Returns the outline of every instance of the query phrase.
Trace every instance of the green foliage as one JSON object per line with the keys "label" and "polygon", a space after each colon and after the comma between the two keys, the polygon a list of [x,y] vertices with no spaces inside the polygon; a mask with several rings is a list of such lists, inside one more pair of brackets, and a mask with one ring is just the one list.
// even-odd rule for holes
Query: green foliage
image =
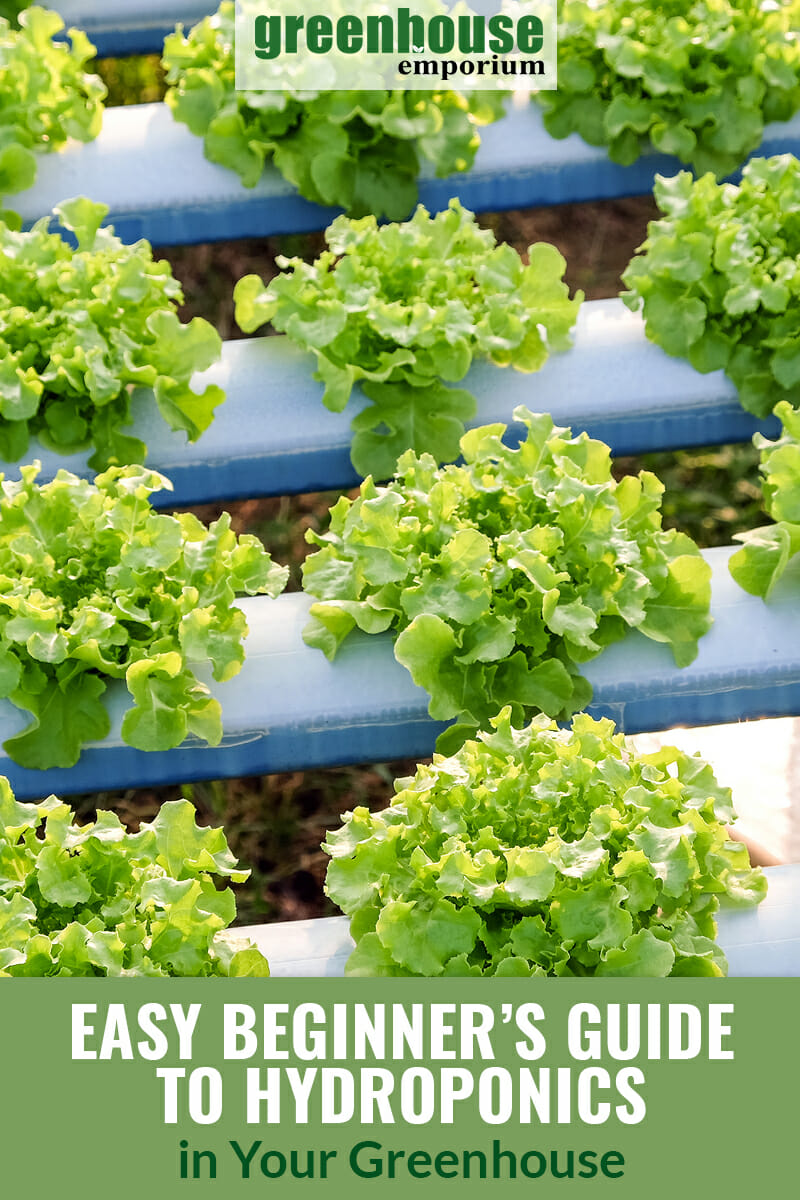
{"label": "green foliage", "polygon": [[752,160],[744,169],[741,185],[717,184],[709,174],[695,182],[685,171],[670,179],[656,178],[655,195],[664,217],[648,226],[648,237],[622,276],[630,291],[622,296],[629,308],[643,307],[647,336],[671,355],[685,357],[701,373],[722,368],[737,388],[743,408],[763,418],[768,415],[779,399],[800,402],[800,339],[795,312],[800,288],[800,226],[796,214],[800,201],[800,162],[789,154]]}
{"label": "green foliage", "polygon": [[163,101],[166,91],[160,53],[122,58],[105,58],[97,60],[96,69],[108,89],[106,103],[107,107],[113,107],[136,104],[157,103]]}
{"label": "green foliage", "polygon": [[638,0],[563,0],[559,4],[558,57],[558,89],[536,95],[545,109],[544,124],[553,137],[562,138],[576,131],[591,145],[607,145],[612,161],[630,165],[650,146],[720,178],[736,170],[761,142],[765,123],[788,120],[800,107],[800,44],[792,33],[800,22],[800,7],[795,0],[775,6],[754,0],[657,0],[644,5]]}
{"label": "green foliage", "polygon": [[311,266],[299,258],[276,260],[286,270],[266,287],[257,275],[245,276],[235,287],[236,321],[248,333],[268,321],[317,357],[316,378],[326,384],[322,402],[332,411],[343,411],[357,380],[373,404],[353,419],[352,461],[359,473],[388,479],[405,449],[428,453],[439,462],[457,459],[465,421],[475,414],[476,402],[471,392],[446,386],[463,379],[475,357],[527,371],[539,370],[551,349],[566,348],[583,294],[571,301],[563,278],[566,262],[553,246],[541,244],[529,248],[530,264],[525,266],[512,246],[496,244],[493,233],[478,226],[472,213],[452,199],[448,210],[431,217],[421,205],[409,222],[379,226],[373,216],[356,221],[339,216],[325,233],[329,247]]}
{"label": "green foliage", "polygon": [[451,758],[435,757],[432,765],[418,767],[415,777],[397,781],[395,803],[377,815],[356,807],[322,847],[331,855],[325,891],[350,917],[356,947],[345,969],[350,976],[383,976],[722,976],[728,971],[725,956],[715,942],[719,898],[740,905],[758,903],[766,894],[766,880],[750,865],[746,847],[729,839],[727,824],[734,818],[729,790],[718,785],[708,764],[671,747],[638,757],[610,722],[579,714],[568,731],[540,716],[523,730],[513,728],[508,708],[491,721],[495,732],[483,732]]}
{"label": "green foliage", "polygon": [[77,761],[84,743],[106,737],[111,724],[102,699],[109,679],[124,679],[135,703],[122,720],[122,740],[141,750],[173,749],[190,734],[217,745],[222,734],[220,705],[194,674],[193,664],[211,662],[215,681],[224,681],[238,673],[244,658],[242,642],[248,630],[243,612],[232,604],[237,593],[277,595],[286,583],[286,569],[274,565],[255,536],[234,536],[226,513],[208,529],[191,514],[166,515],[153,512],[148,496],[170,482],[144,467],[111,468],[92,484],[62,470],[51,483],[37,485],[38,465],[21,468],[20,482],[4,481],[0,498],[0,695],[32,715],[30,725],[3,745],[13,760],[28,768],[70,767]]}
{"label": "green foliage", "polygon": [[106,88],[101,80],[84,69],[95,53],[95,49],[84,33],[74,29],[69,31],[70,43],[53,41],[53,36],[65,27],[59,14],[37,7],[26,8],[20,15],[18,29],[5,18],[16,15],[20,6],[11,4],[11,14],[0,8],[0,197],[25,190],[33,184],[37,172],[36,153],[61,149],[70,137],[88,143],[100,132]]}
{"label": "green foliage", "polygon": [[28,0],[0,0],[0,20],[5,19],[12,28],[19,28],[19,15],[24,9],[28,7]]}
{"label": "green foliage", "polygon": [[460,719],[440,737],[439,748],[450,751],[507,704],[517,725],[538,710],[560,719],[587,706],[592,690],[578,668],[632,628],[669,645],[680,667],[697,656],[697,639],[710,627],[710,570],[692,540],[678,532],[661,530],[661,483],[647,471],[615,483],[606,444],[554,426],[551,418],[519,407],[513,417],[527,427],[526,438],[515,451],[502,443],[503,425],[478,428],[462,437],[463,465],[438,468],[430,455],[403,454],[394,481],[383,488],[366,479],[355,502],[343,497],[332,509],[330,531],[306,536],[322,548],[305,561],[303,586],[317,599],[304,638],[333,658],[343,640],[356,625],[367,633],[396,630],[395,656],[431,696],[429,711],[436,720]]}
{"label": "green foliage", "polygon": [[187,799],[165,803],[152,823],[142,825],[139,834],[129,834],[113,812],[99,811],[94,823],[78,826],[69,807],[53,796],[37,804],[17,803],[6,779],[0,776],[0,977],[267,976],[269,965],[252,943],[222,933],[236,917],[235,899],[231,889],[217,890],[213,876],[243,882],[250,872],[239,869],[221,829],[201,829],[195,823],[195,809]]}
{"label": "green foliage", "polygon": [[737,536],[745,545],[730,558],[730,572],[743,589],[751,593],[767,598],[793,558],[800,553],[800,409],[794,408],[785,400],[776,406],[776,413],[783,425],[782,435],[773,443],[757,433],[753,441],[761,453],[760,471],[764,479],[763,491],[766,511],[776,523]]}
{"label": "green foliage", "polygon": [[758,474],[758,454],[751,442],[667,452],[655,452],[633,458],[615,459],[615,473],[623,469],[627,474],[643,468],[656,473],[666,488],[661,505],[664,527],[678,528],[693,538],[701,548],[729,546],[736,534],[751,528],[761,515],[762,495]]}
{"label": "green foliage", "polygon": [[310,201],[340,207],[356,217],[370,213],[400,220],[412,210],[416,200],[420,157],[432,162],[441,177],[470,168],[480,140],[476,127],[499,116],[500,94],[483,93],[469,98],[452,91],[329,91],[239,92],[235,91],[234,34],[234,3],[224,0],[215,16],[204,19],[185,36],[180,28],[166,39],[163,60],[170,86],[166,99],[176,118],[204,139],[206,157],[237,172],[245,186],[255,187],[268,160]]}
{"label": "green foliage", "polygon": [[61,203],[54,211],[63,226],[76,236],[77,250],[48,228],[48,219],[38,222],[30,232],[18,232],[0,221],[0,457],[15,462],[25,457],[31,433],[59,453],[68,453],[92,444],[95,450],[88,462],[97,470],[113,464],[143,461],[148,447],[120,429],[131,421],[131,387],[149,388],[161,414],[173,430],[182,429],[193,442],[208,426],[225,393],[211,384],[199,395],[188,386],[194,373],[210,366],[219,357],[222,342],[213,327],[198,317],[183,326],[176,312],[184,297],[167,261],[154,261],[149,243],[143,240],[129,247],[114,236],[113,227],[100,227],[108,208],[82,197]]}

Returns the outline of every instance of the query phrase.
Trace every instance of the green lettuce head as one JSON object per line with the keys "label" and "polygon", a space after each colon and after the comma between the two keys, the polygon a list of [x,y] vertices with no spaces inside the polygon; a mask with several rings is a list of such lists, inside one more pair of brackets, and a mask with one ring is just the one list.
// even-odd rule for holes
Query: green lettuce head
{"label": "green lettuce head", "polygon": [[71,809],[54,796],[37,804],[17,802],[6,779],[0,776],[0,977],[268,976],[268,964],[252,943],[224,932],[236,916],[235,896],[229,887],[217,888],[217,879],[241,883],[249,877],[231,853],[222,830],[197,827],[193,805],[186,799],[164,803],[153,822],[142,824],[138,833],[129,833],[111,811],[98,811],[96,821],[79,826]]}
{"label": "green lettuce head", "polygon": [[357,807],[322,847],[331,855],[325,891],[350,917],[355,947],[345,973],[358,976],[723,976],[728,966],[715,938],[719,903],[756,904],[765,896],[766,882],[759,868],[751,868],[746,847],[730,839],[728,824],[734,817],[729,789],[720,787],[707,763],[668,746],[651,755],[637,755],[610,722],[579,714],[566,731],[540,716],[522,730],[513,728],[507,708],[492,722],[493,732],[482,732],[450,758],[435,756],[432,766],[421,766],[414,777],[397,781],[395,803],[377,815]]}

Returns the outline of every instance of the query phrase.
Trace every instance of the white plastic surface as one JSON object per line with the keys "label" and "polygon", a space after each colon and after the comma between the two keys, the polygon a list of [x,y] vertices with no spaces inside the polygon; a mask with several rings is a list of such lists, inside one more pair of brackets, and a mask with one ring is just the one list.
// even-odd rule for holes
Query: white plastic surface
{"label": "white plastic surface", "polygon": [[[162,503],[197,503],[240,496],[276,495],[351,486],[359,479],[350,462],[351,420],[368,402],[357,388],[344,413],[332,413],[322,405],[322,385],[314,380],[315,359],[283,336],[226,342],[220,362],[194,381],[197,389],[215,382],[227,393],[210,427],[195,444],[165,425],[152,398],[142,395],[132,432],[149,446],[148,463],[171,478],[176,491]],[[606,440],[617,454],[638,453],[653,449],[748,439],[759,425],[739,405],[734,387],[721,371],[702,376],[683,360],[670,357],[645,338],[643,321],[616,299],[587,302],[580,308],[572,349],[552,355],[539,372],[528,374],[478,361],[463,382],[479,401],[472,425],[510,421],[516,405],[551,413],[557,422]],[[60,456],[33,443],[26,460],[41,458],[46,478],[63,466],[85,476],[93,474],[86,464],[88,453]],[[525,432],[520,425],[511,434]]]}
{"label": "white plastic surface", "polygon": [[[62,153],[41,156],[37,181],[31,189],[14,197],[13,207],[28,223],[49,213],[60,200],[82,194],[110,205],[110,218],[126,241],[145,235],[154,243],[165,244],[294,232],[324,228],[335,210],[322,208],[301,199],[274,167],[268,166],[255,189],[245,189],[235,173],[204,158],[202,140],[174,120],[164,103],[107,108],[102,133],[92,144],[69,144]],[[438,180],[429,165],[421,171],[420,199],[429,207],[441,209],[457,194],[467,206],[481,211],[642,193],[651,190],[656,171],[672,176],[681,164],[666,155],[647,154],[628,168],[610,162],[604,148],[590,147],[575,134],[558,141],[545,132],[539,109],[527,102],[481,132],[481,144],[472,171]],[[760,154],[800,150],[800,116],[791,122],[767,127]]]}
{"label": "white plastic surface", "polygon": [[[108,689],[112,731],[105,741],[87,746],[75,768],[38,771],[20,768],[3,754],[0,758],[0,774],[7,774],[18,798],[106,790],[112,780],[117,788],[291,770],[349,762],[372,762],[431,755],[440,726],[427,715],[428,696],[394,658],[392,636],[355,633],[348,637],[333,664],[301,640],[312,598],[301,593],[242,600],[250,628],[243,671],[228,683],[214,684],[206,667],[197,672],[223,704],[224,738],[219,748],[191,739],[169,752],[134,751],[122,742],[119,726],[130,699],[121,681]],[[726,569],[731,547],[706,552],[713,569],[712,604],[716,624],[701,641],[697,660],[687,668],[676,668],[669,648],[633,632],[583,668],[594,687],[593,714],[611,716],[627,733],[800,712],[800,606],[797,602],[798,577],[787,575],[768,604],[739,590]],[[0,704],[0,742],[28,724],[27,715],[3,700]]]}

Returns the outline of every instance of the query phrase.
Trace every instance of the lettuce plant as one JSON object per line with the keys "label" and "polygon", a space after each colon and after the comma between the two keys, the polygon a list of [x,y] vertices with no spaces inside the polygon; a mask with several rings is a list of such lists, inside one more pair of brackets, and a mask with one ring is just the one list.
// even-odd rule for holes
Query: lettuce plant
{"label": "lettuce plant", "polygon": [[800,201],[800,162],[790,154],[748,162],[740,185],[718,184],[709,174],[695,182],[685,171],[670,179],[656,178],[655,196],[664,217],[648,226],[648,237],[622,276],[630,291],[622,296],[630,309],[643,309],[647,336],[670,354],[686,358],[701,373],[722,368],[737,388],[743,408],[763,418],[769,414],[779,399],[800,402],[800,337],[795,312],[800,286],[800,225],[796,214]]}
{"label": "lettuce plant", "polygon": [[99,811],[95,822],[78,826],[72,811],[55,797],[33,804],[17,803],[6,779],[0,776],[0,977],[75,976],[268,976],[268,963],[252,943],[223,933],[236,916],[235,896],[229,888],[217,889],[215,877],[240,883],[249,877],[230,852],[222,829],[198,828],[193,807],[186,799],[163,804],[154,822],[143,824],[137,834],[128,833],[113,812]]}
{"label": "lettuce plant", "polygon": [[766,510],[776,523],[737,536],[745,545],[731,557],[729,565],[733,576],[743,589],[766,599],[792,559],[800,552],[800,409],[794,408],[786,401],[780,401],[775,410],[783,425],[782,435],[773,443],[757,433],[753,441],[761,451],[760,469],[764,479],[763,490]]}
{"label": "lettuce plant", "polygon": [[432,163],[441,177],[470,168],[479,144],[478,125],[496,119],[502,99],[501,94],[482,93],[468,98],[452,91],[329,91],[237,92],[235,88],[234,3],[224,0],[215,16],[204,19],[185,36],[181,27],[165,41],[163,61],[170,87],[165,100],[178,120],[203,139],[206,157],[237,172],[246,187],[255,187],[268,160],[309,200],[342,208],[356,216],[372,213],[392,219],[404,218],[415,205],[421,158]]}
{"label": "lettuce plant", "polygon": [[52,40],[65,26],[59,14],[39,7],[26,8],[19,14],[19,29],[13,19],[21,5],[0,8],[0,197],[25,190],[33,184],[37,170],[36,153],[61,149],[70,137],[85,142],[94,140],[101,128],[106,87],[100,78],[86,71],[86,64],[95,55],[95,48],[84,33],[74,29],[69,31],[70,44]]}
{"label": "lettuce plant", "polygon": [[153,512],[148,497],[170,483],[163,476],[141,467],[111,468],[92,484],[62,470],[51,483],[37,484],[38,464],[22,468],[19,482],[3,481],[0,493],[0,695],[31,715],[30,725],[3,745],[13,760],[27,767],[73,766],[84,743],[107,736],[111,722],[102,700],[109,680],[124,679],[135,704],[122,721],[122,740],[142,750],[171,749],[192,734],[216,746],[222,737],[221,707],[195,675],[195,664],[210,662],[215,680],[223,682],[239,672],[244,658],[245,616],[233,603],[237,593],[276,595],[286,585],[287,569],[274,565],[255,536],[234,536],[227,513],[207,529],[190,512],[172,516]]}
{"label": "lettuce plant", "polygon": [[63,203],[54,210],[61,224],[76,236],[76,250],[48,227],[48,220],[39,221],[30,232],[18,232],[0,221],[0,458],[17,462],[26,456],[31,434],[56,452],[69,453],[91,444],[94,449],[88,463],[98,470],[111,464],[143,462],[148,447],[139,439],[125,434],[122,428],[131,422],[131,393],[134,386],[149,390],[167,424],[195,441],[210,423],[225,393],[212,384],[199,394],[189,386],[193,374],[210,366],[221,353],[221,340],[211,325],[198,317],[183,325],[176,312],[184,297],[167,261],[154,261],[149,243],[143,240],[129,247],[101,224],[109,209],[80,197]]}
{"label": "lettuce plant", "polygon": [[304,638],[332,658],[355,626],[370,634],[390,629],[396,633],[395,656],[431,696],[429,711],[434,719],[459,721],[440,738],[439,749],[453,749],[507,704],[517,725],[539,710],[560,719],[587,706],[592,690],[578,668],[632,628],[670,646],[679,667],[696,657],[698,639],[710,626],[710,569],[691,538],[676,531],[662,531],[659,505],[664,486],[648,471],[615,482],[606,444],[555,426],[551,418],[519,407],[513,415],[528,431],[518,450],[503,444],[504,425],[490,425],[470,431],[460,440],[464,463],[438,468],[430,455],[403,454],[394,481],[380,488],[367,478],[354,502],[343,496],[332,509],[329,532],[305,536],[322,548],[304,563],[304,589],[316,598]]}
{"label": "lettuce plant", "polygon": [[508,244],[497,245],[493,233],[478,226],[472,213],[452,199],[448,210],[431,217],[421,205],[406,223],[379,226],[373,216],[356,221],[339,216],[326,232],[328,249],[310,266],[298,258],[277,260],[284,271],[266,287],[256,275],[240,279],[235,291],[237,323],[248,333],[268,321],[317,357],[315,378],[325,383],[323,402],[332,411],[343,411],[357,380],[372,404],[353,419],[352,462],[361,475],[389,478],[402,451],[429,452],[439,463],[456,459],[465,422],[476,412],[476,398],[467,390],[447,386],[463,379],[475,357],[527,371],[539,370],[551,349],[565,349],[584,293],[571,300],[564,281],[565,260],[552,245],[531,245],[528,266]]}
{"label": "lettuce plant", "polygon": [[629,165],[651,146],[701,171],[722,177],[736,170],[761,142],[765,123],[788,120],[800,107],[800,6],[796,0],[775,4],[756,0],[654,0],[646,5],[637,0],[559,0],[558,89],[536,96],[545,109],[544,126],[557,139],[577,131],[589,145],[607,146],[611,160]]}
{"label": "lettuce plant", "polygon": [[565,731],[540,716],[522,730],[514,728],[507,708],[492,723],[494,729],[465,744],[457,754],[418,768],[415,777],[398,780],[393,805],[376,815],[361,807],[345,815],[343,827],[328,835],[323,847],[331,856],[325,890],[350,918],[355,947],[345,974],[360,976],[723,976],[727,971],[725,956],[715,941],[719,901],[742,905],[758,903],[767,891],[762,871],[750,867],[746,846],[731,840],[727,825],[734,818],[730,790],[719,786],[709,765],[670,746],[650,755],[638,756],[608,720],[596,721],[581,713]]}

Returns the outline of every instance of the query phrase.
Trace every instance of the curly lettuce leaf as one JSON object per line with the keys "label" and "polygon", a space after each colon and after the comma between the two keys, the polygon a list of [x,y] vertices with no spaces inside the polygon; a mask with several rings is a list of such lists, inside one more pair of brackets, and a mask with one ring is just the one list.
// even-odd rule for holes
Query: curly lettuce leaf
{"label": "curly lettuce leaf", "polygon": [[439,177],[470,169],[480,141],[478,127],[497,118],[503,98],[478,93],[470,97],[451,91],[329,91],[237,92],[235,88],[235,7],[231,0],[223,0],[216,14],[206,18],[185,34],[182,25],[165,40],[163,61],[169,89],[165,98],[175,117],[203,140],[206,157],[236,172],[246,187],[255,187],[269,161],[308,199],[322,205],[340,207],[353,216],[372,214],[399,221],[408,215],[418,198],[417,179],[422,158],[433,164]]}
{"label": "curly lettuce leaf", "polygon": [[727,824],[734,819],[729,790],[719,786],[708,764],[668,746],[651,755],[637,755],[610,722],[579,714],[565,731],[541,716],[522,729],[514,728],[508,707],[490,721],[493,729],[464,744],[452,757],[435,756],[432,765],[418,767],[414,777],[396,781],[394,803],[378,814],[361,807],[345,814],[343,827],[329,833],[323,847],[330,856],[325,892],[350,916],[355,949],[344,969],[349,976],[383,976],[723,976],[728,968],[715,938],[718,904],[755,905],[766,895],[766,882],[759,868],[751,868],[745,846],[731,840]]}
{"label": "curly lettuce leaf", "polygon": [[169,484],[161,475],[141,467],[111,468],[92,484],[62,470],[51,483],[37,485],[38,464],[23,468],[20,482],[5,481],[0,498],[0,694],[32,717],[28,727],[4,744],[14,761],[31,768],[74,766],[85,744],[105,737],[110,723],[103,700],[109,680],[124,680],[135,704],[123,718],[122,737],[129,744],[143,750],[172,749],[190,734],[216,745],[222,737],[221,707],[195,675],[196,664],[210,661],[215,681],[225,681],[241,670],[247,627],[243,612],[233,604],[238,593],[277,595],[286,584],[287,569],[275,565],[254,536],[235,537],[226,513],[208,529],[189,513],[170,516],[153,512],[148,497]]}
{"label": "curly lettuce leaf", "polygon": [[800,409],[794,408],[786,401],[781,401],[774,409],[783,426],[781,437],[773,442],[758,434],[753,439],[761,453],[760,470],[764,480],[763,489],[765,508],[775,523],[736,536],[745,545],[728,560],[731,574],[745,591],[768,599],[775,585],[800,552]]}
{"label": "curly lettuce leaf", "polygon": [[656,176],[655,197],[664,217],[648,225],[648,236],[622,276],[629,290],[622,298],[631,310],[642,309],[647,337],[672,355],[686,358],[700,373],[722,369],[737,388],[742,407],[760,417],[767,417],[779,400],[800,404],[800,344],[794,312],[800,279],[800,229],[796,216],[800,198],[800,162],[790,154],[751,160],[744,168],[740,185],[718,184],[709,174],[695,181],[686,171],[668,179]]}
{"label": "curly lettuce leaf", "polygon": [[167,424],[195,441],[211,422],[224,393],[214,384],[197,393],[189,386],[193,375],[217,362],[222,348],[218,333],[205,321],[196,317],[184,326],[176,313],[183,295],[167,261],[154,261],[149,243],[123,244],[103,222],[108,208],[81,197],[61,203],[54,211],[62,227],[74,235],[78,248],[72,248],[42,220],[29,232],[20,232],[0,220],[0,250],[3,284],[0,294],[0,456],[14,462],[24,458],[33,434],[47,447],[67,454],[91,444],[90,465],[96,469],[145,459],[147,446],[122,431],[131,421],[131,392],[134,387],[148,389]]}
{"label": "curly lettuce leaf", "polygon": [[82,31],[69,29],[69,42],[53,40],[64,28],[64,22],[58,14],[41,7],[11,3],[0,7],[0,197],[25,190],[33,184],[37,171],[36,154],[61,150],[70,138],[89,143],[100,133],[106,87],[100,78],[86,70],[87,63],[94,57],[95,48]]}
{"label": "curly lettuce leaf", "polygon": [[540,710],[559,720],[587,706],[592,692],[579,667],[632,628],[670,646],[678,665],[687,665],[696,656],[698,639],[710,628],[710,569],[689,537],[661,529],[661,483],[648,472],[614,481],[608,446],[554,425],[550,416],[518,408],[513,418],[527,427],[527,438],[514,450],[503,444],[504,425],[473,429],[461,439],[463,465],[438,467],[431,455],[403,454],[393,481],[379,488],[368,477],[354,501],[342,497],[332,510],[328,533],[306,535],[319,548],[304,564],[304,588],[316,599],[303,637],[332,658],[354,627],[369,633],[393,630],[396,657],[429,694],[432,717],[459,722],[444,734],[439,748],[453,749],[506,705],[518,724]]}
{"label": "curly lettuce leaf", "polygon": [[558,0],[558,90],[539,93],[535,98],[544,108],[544,125],[553,137],[562,138],[576,131],[590,145],[607,146],[610,159],[627,166],[650,148],[676,156],[699,173],[711,172],[719,179],[734,172],[759,145],[767,122],[788,120],[800,107],[800,45],[795,34],[800,24],[800,6],[794,1],[768,5],[757,0],[663,0],[645,7],[637,0]]}
{"label": "curly lettuce leaf", "polygon": [[431,217],[421,205],[409,222],[379,226],[373,216],[356,221],[339,216],[326,231],[328,248],[311,266],[300,259],[278,259],[283,271],[266,287],[257,276],[244,276],[235,288],[236,320],[245,332],[252,332],[268,321],[317,358],[316,378],[325,384],[323,403],[334,411],[343,411],[357,381],[371,404],[353,419],[352,461],[359,474],[388,479],[405,449],[430,453],[439,463],[456,460],[466,422],[475,414],[476,400],[468,390],[452,386],[463,380],[474,359],[483,358],[524,371],[538,371],[551,351],[566,348],[584,294],[571,299],[563,277],[566,262],[554,247],[544,244],[530,246],[527,266],[511,246],[496,243],[491,231],[480,229],[472,213],[452,199],[447,210]]}
{"label": "curly lettuce leaf", "polygon": [[268,963],[248,940],[230,936],[225,931],[237,914],[233,891],[216,887],[215,877],[242,883],[249,875],[232,856],[222,830],[197,827],[194,808],[187,799],[164,803],[153,823],[144,823],[137,834],[128,833],[113,812],[99,811],[95,822],[79,827],[70,808],[53,797],[39,804],[18,804],[5,778],[0,777],[0,977],[269,976]]}

